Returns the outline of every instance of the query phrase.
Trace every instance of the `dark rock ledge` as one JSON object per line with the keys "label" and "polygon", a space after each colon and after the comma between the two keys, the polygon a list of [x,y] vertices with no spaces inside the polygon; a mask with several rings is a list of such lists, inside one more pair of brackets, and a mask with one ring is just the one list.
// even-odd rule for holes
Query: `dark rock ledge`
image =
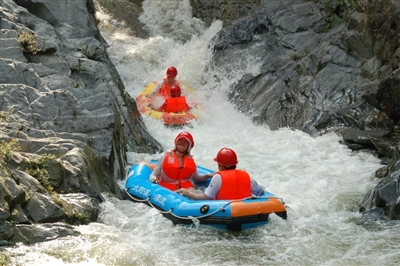
{"label": "dark rock ledge", "polygon": [[399,187],[400,175],[400,132],[390,132],[386,130],[359,130],[352,128],[338,129],[338,133],[342,135],[345,144],[354,151],[363,150],[369,152],[373,152],[376,156],[380,158],[383,166],[375,172],[375,176],[380,179],[379,183],[365,197],[360,205],[360,209],[366,221],[374,221],[378,219],[385,220],[400,220],[400,191]]}

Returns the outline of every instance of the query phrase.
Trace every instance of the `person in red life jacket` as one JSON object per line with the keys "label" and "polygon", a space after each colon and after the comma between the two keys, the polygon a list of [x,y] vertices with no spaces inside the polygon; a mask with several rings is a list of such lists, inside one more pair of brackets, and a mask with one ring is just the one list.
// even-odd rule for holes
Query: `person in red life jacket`
{"label": "person in red life jacket", "polygon": [[209,185],[205,190],[203,194],[198,194],[183,188],[176,191],[191,199],[204,199],[227,200],[241,199],[253,196],[259,196],[264,194],[265,192],[264,188],[253,179],[250,176],[246,171],[235,169],[238,162],[236,153],[231,148],[222,148],[218,153],[214,161],[218,162],[218,172],[214,173]]}
{"label": "person in red life jacket", "polygon": [[158,111],[163,112],[170,112],[168,113],[175,112],[173,113],[185,112],[189,110],[190,108],[187,104],[185,96],[181,96],[181,90],[179,86],[177,85],[173,85],[170,91],[171,97],[167,98],[163,104],[158,109]]}
{"label": "person in red life jacket", "polygon": [[200,175],[197,171],[197,167],[193,158],[190,154],[191,149],[194,147],[194,141],[192,136],[188,131],[183,131],[177,135],[174,142],[176,147],[173,150],[165,151],[162,155],[150,176],[150,182],[157,182],[162,186],[172,190],[176,190],[182,188],[195,191],[195,187],[192,181],[197,180],[202,180],[203,181],[212,176],[212,174]]}
{"label": "person in red life jacket", "polygon": [[156,94],[160,96],[166,97],[170,97],[170,87],[171,89],[173,85],[180,85],[176,77],[178,74],[177,69],[173,66],[172,66],[167,69],[166,74],[167,77],[157,83],[153,91],[153,94]]}

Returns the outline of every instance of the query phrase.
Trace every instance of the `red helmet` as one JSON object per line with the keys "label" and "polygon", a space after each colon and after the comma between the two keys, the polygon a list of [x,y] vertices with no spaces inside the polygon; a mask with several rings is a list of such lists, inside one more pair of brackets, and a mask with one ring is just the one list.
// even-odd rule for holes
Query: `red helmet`
{"label": "red helmet", "polygon": [[187,148],[187,153],[189,154],[191,149],[194,147],[194,140],[192,136],[189,132],[185,131],[184,131],[180,133],[176,136],[176,137],[174,142],[176,146],[176,142],[180,139],[186,139],[189,143],[188,150]]}
{"label": "red helmet", "polygon": [[167,77],[176,77],[178,73],[176,68],[172,66],[168,68],[166,73]]}
{"label": "red helmet", "polygon": [[181,95],[181,88],[177,85],[173,85],[170,90],[170,95],[173,97],[177,97]]}
{"label": "red helmet", "polygon": [[218,153],[216,157],[216,158],[213,159],[220,165],[228,167],[231,166],[238,164],[237,157],[236,153],[231,149],[229,148],[222,148]]}

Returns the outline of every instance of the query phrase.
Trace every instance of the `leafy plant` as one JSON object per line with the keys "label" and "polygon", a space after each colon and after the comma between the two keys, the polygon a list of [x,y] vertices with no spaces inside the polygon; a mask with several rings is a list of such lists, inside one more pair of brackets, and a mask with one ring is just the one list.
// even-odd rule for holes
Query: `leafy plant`
{"label": "leafy plant", "polygon": [[11,120],[10,115],[12,114],[12,110],[11,110],[7,112],[0,111],[0,122],[7,122],[7,123],[11,122]]}
{"label": "leafy plant", "polygon": [[49,174],[45,167],[50,159],[51,160],[52,160],[56,158],[56,156],[51,154],[45,154],[35,159],[30,160],[29,163],[29,168],[25,171],[29,174],[38,180],[43,187],[49,192],[52,192],[54,188],[52,186],[48,179],[49,179]]}
{"label": "leafy plant", "polygon": [[11,261],[8,255],[7,255],[0,250],[0,266],[6,266],[11,264]]}
{"label": "leafy plant", "polygon": [[297,64],[295,68],[299,76],[302,76],[303,74],[303,66],[301,64]]}
{"label": "leafy plant", "polygon": [[14,151],[18,151],[22,149],[21,148],[18,143],[18,140],[16,139],[12,139],[12,140],[8,142],[4,141],[4,140],[0,142],[0,159],[5,159],[7,155],[8,155],[14,152]]}
{"label": "leafy plant", "polygon": [[37,41],[37,39],[34,33],[32,32],[19,32],[17,36],[18,37],[18,41],[20,42],[22,46],[22,50],[27,53],[30,53],[35,54],[39,51]]}
{"label": "leafy plant", "polygon": [[74,206],[63,199],[57,193],[53,192],[52,194],[51,192],[51,197],[54,202],[64,210],[68,218],[67,222],[71,223],[72,224],[76,224],[77,222],[81,224],[87,224],[87,222],[90,218],[90,214],[88,212],[84,211],[80,211],[74,208]]}

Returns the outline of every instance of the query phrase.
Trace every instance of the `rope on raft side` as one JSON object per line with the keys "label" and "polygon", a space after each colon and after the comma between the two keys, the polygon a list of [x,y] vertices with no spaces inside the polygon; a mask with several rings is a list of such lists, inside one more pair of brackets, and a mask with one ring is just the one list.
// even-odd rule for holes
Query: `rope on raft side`
{"label": "rope on raft side", "polygon": [[142,202],[148,202],[149,205],[154,208],[158,210],[160,213],[165,214],[170,214],[175,217],[181,219],[193,220],[194,219],[201,219],[212,215],[220,211],[224,211],[224,208],[234,202],[242,201],[243,200],[252,199],[273,198],[281,200],[282,203],[284,199],[277,197],[271,197],[273,196],[267,197],[253,196],[246,198],[238,200],[232,200],[229,202],[222,205],[214,211],[208,214],[200,216],[186,216],[188,217],[183,216],[179,216],[174,214],[171,209],[167,211],[163,211],[156,208],[151,202],[149,197],[146,199],[139,199],[135,198],[131,195],[130,194],[126,188],[127,195],[132,199],[135,201]]}
{"label": "rope on raft side", "polygon": [[226,206],[230,204],[232,203],[230,202],[225,204],[220,207],[213,212],[210,213],[206,215],[200,216],[194,216],[196,217],[190,216],[186,216],[188,217],[183,216],[179,216],[174,214],[171,209],[167,211],[163,211],[156,208],[151,202],[149,197],[146,199],[141,200],[133,197],[128,193],[127,194],[128,196],[135,201],[142,202],[148,202],[149,205],[154,208],[158,210],[160,213],[165,214],[170,214],[175,217],[177,218],[184,219],[189,219],[193,220],[193,218],[198,219],[200,219],[214,214],[218,212],[219,211],[223,211]]}

